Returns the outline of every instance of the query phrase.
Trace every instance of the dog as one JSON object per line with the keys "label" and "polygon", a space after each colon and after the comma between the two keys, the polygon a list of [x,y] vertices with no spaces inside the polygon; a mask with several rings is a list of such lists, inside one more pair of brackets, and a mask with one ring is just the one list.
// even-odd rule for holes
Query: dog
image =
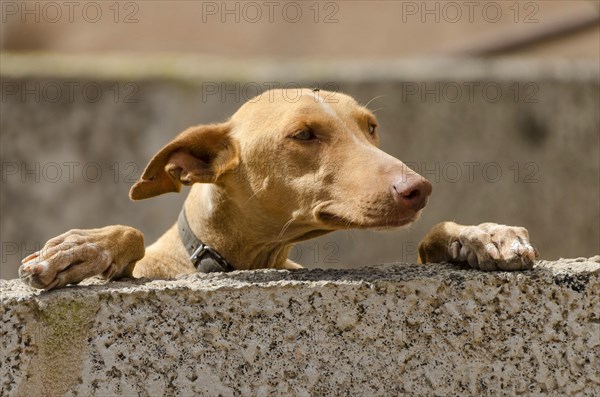
{"label": "dog", "polygon": [[[170,278],[196,272],[212,272],[268,268],[281,269],[297,269],[302,267],[287,258],[293,244],[341,229],[388,229],[409,225],[418,219],[432,191],[432,184],[398,160],[378,148],[378,123],[373,113],[350,97],[341,93],[307,89],[301,89],[295,102],[282,90],[267,91],[247,102],[226,122],[188,128],[160,150],[150,161],[139,180],[130,189],[130,199],[140,200],[171,192],[180,192],[183,185],[192,187],[177,222],[145,250],[143,233],[131,227],[119,225],[87,230],[75,229],[49,240],[41,250],[24,258],[19,269],[20,278],[31,287],[48,290],[78,283],[95,275],[107,280],[126,278]],[[472,227],[444,221],[428,232],[419,246],[419,262],[458,262],[483,271],[530,269],[539,253],[531,246],[527,229],[487,223]]]}

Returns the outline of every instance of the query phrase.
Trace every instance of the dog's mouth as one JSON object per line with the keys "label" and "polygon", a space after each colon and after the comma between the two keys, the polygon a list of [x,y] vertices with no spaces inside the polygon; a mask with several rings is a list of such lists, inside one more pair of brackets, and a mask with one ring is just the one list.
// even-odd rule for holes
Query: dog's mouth
{"label": "dog's mouth", "polygon": [[332,229],[344,229],[348,228],[357,229],[387,229],[396,228],[408,225],[414,222],[420,217],[421,212],[420,210],[407,216],[385,216],[373,218],[366,218],[360,221],[328,211],[319,211],[317,214],[317,219],[325,226]]}

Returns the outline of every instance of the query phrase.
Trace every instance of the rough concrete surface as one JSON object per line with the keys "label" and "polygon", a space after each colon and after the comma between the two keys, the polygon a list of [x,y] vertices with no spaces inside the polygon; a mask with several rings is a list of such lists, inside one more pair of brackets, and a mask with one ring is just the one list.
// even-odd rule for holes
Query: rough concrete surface
{"label": "rough concrete surface", "polygon": [[600,391],[599,361],[600,345],[600,256],[538,263],[532,271],[483,273],[445,264],[417,265],[394,264],[348,270],[260,271],[188,276],[172,281],[141,280],[103,284],[94,282],[47,293],[31,290],[17,280],[0,281],[2,289],[2,395],[15,396],[165,395],[170,396],[214,395],[231,396],[383,396],[406,395],[431,396],[597,396]]}

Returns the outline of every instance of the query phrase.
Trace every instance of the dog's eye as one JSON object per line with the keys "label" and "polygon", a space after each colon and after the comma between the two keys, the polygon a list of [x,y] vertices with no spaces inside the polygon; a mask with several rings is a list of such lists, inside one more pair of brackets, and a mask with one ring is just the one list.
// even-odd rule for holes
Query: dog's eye
{"label": "dog's eye", "polygon": [[315,139],[316,137],[312,131],[308,130],[304,130],[300,131],[293,136],[294,139],[301,140],[305,141]]}
{"label": "dog's eye", "polygon": [[369,124],[369,133],[372,135],[374,135],[376,131],[376,127],[378,127],[374,124]]}

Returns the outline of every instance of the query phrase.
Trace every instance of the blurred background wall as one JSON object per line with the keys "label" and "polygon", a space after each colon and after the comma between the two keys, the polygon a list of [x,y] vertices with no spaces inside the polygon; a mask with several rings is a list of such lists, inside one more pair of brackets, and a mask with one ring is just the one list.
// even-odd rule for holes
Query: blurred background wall
{"label": "blurred background wall", "polygon": [[140,203],[129,202],[126,193],[151,156],[175,135],[189,125],[224,120],[247,99],[271,87],[288,87],[309,86],[348,92],[364,104],[377,97],[370,105],[380,119],[383,148],[434,182],[434,194],[421,220],[409,229],[386,233],[346,231],[299,245],[291,257],[309,267],[347,267],[391,261],[415,261],[418,241],[431,226],[445,219],[471,224],[487,221],[527,226],[543,258],[589,256],[600,252],[600,71],[600,6],[598,1],[344,1],[194,2],[184,1],[120,2],[2,1],[0,40],[1,91],[0,132],[2,175],[0,198],[1,278],[15,278],[19,259],[42,246],[47,239],[74,227],[84,228],[119,223],[141,228],[149,244],[174,222],[186,194],[168,195]]}
{"label": "blurred background wall", "polygon": [[11,51],[51,51],[83,54],[106,52],[146,53],[155,52],[199,53],[241,59],[258,57],[328,59],[344,58],[361,59],[452,55],[461,56],[498,55],[554,58],[577,57],[597,60],[599,55],[597,16],[600,8],[597,1],[393,1],[366,0],[360,1],[124,1],[117,2],[2,1],[2,48]]}

